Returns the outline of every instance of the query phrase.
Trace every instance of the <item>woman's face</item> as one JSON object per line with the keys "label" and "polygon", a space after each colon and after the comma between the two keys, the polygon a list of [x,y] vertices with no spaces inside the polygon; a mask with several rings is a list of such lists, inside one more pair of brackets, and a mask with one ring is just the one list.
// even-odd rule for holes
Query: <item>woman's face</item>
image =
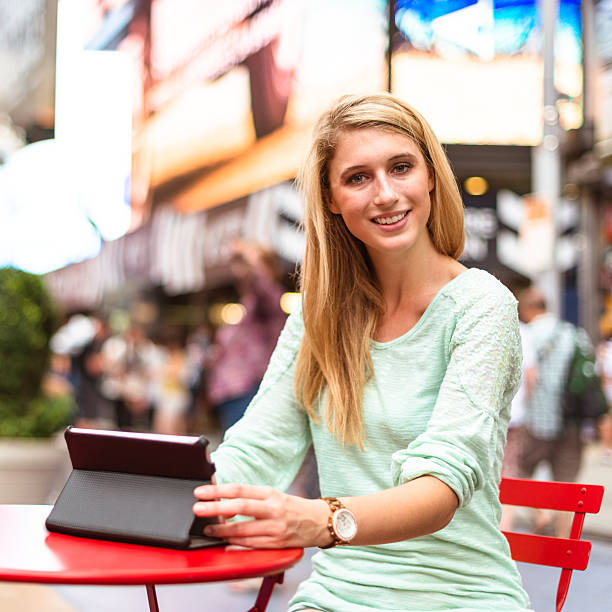
{"label": "woman's face", "polygon": [[330,201],[329,206],[332,213],[341,215],[349,231],[357,238],[363,242],[371,256],[384,252],[411,252],[420,248],[433,248],[427,227],[431,207],[430,193],[434,186],[434,179],[419,148],[412,139],[399,133],[373,128],[364,128],[345,131],[340,135],[335,154],[329,165]]}

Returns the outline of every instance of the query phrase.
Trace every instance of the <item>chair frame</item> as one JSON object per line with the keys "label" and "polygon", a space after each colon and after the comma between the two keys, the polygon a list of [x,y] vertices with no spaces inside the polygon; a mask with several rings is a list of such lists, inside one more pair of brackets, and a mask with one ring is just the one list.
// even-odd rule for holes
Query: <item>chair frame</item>
{"label": "chair frame", "polygon": [[502,504],[570,512],[574,512],[569,538],[553,537],[509,531],[503,532],[509,542],[512,558],[517,561],[525,562],[561,568],[556,598],[556,612],[562,611],[568,591],[573,570],[585,570],[588,565],[592,542],[580,539],[586,513],[597,513],[600,509],[604,491],[604,487],[600,485],[561,482],[539,481],[511,478],[502,478],[500,485],[500,500]]}

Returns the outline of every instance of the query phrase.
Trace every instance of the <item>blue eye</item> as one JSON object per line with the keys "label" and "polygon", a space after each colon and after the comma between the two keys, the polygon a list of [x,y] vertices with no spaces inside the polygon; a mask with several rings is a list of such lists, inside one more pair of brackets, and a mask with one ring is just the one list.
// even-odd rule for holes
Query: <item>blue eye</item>
{"label": "blue eye", "polygon": [[356,174],[349,177],[348,182],[350,184],[356,184],[354,185],[360,184],[364,182],[366,177],[363,173],[358,173],[360,174]]}
{"label": "blue eye", "polygon": [[408,171],[412,168],[412,164],[411,164],[407,162],[397,163],[393,168],[393,172],[398,173],[404,173]]}

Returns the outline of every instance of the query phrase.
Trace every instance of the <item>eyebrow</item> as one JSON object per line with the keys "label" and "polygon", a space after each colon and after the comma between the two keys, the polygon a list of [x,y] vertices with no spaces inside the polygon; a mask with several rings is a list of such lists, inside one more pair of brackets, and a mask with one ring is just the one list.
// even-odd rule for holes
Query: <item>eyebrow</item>
{"label": "eyebrow", "polygon": [[[393,156],[388,159],[387,162],[393,162],[402,159],[418,160],[418,156],[413,153],[405,152],[404,153],[400,153]],[[348,175],[352,173],[367,167],[367,164],[359,164],[347,168],[342,171],[339,178],[344,179]]]}

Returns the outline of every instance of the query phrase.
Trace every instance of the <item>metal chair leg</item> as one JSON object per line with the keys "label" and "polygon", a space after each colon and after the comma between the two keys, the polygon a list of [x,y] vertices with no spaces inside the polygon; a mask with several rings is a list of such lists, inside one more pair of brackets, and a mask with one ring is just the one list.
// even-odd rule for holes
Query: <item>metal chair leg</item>
{"label": "metal chair leg", "polygon": [[271,576],[265,577],[260,588],[255,604],[248,612],[265,612],[274,588],[276,583],[283,584],[284,572]]}
{"label": "metal chair leg", "polygon": [[151,584],[146,584],[146,588],[150,612],[159,612],[159,608],[155,589],[155,585]]}

